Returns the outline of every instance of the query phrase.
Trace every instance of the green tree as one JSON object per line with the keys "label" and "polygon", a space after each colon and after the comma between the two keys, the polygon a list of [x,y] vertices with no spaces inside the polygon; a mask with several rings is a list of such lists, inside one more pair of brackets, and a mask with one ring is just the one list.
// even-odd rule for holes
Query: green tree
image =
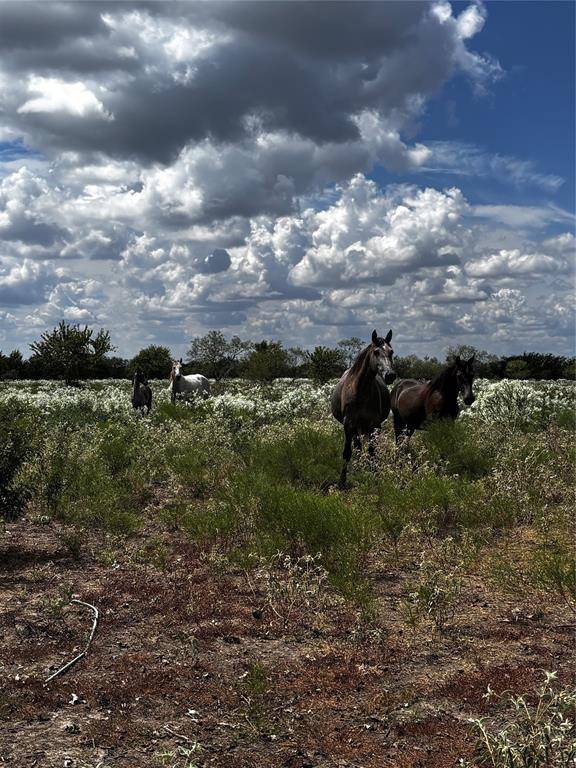
{"label": "green tree", "polygon": [[345,352],[341,349],[335,349],[322,346],[316,346],[312,353],[308,353],[308,364],[309,374],[311,378],[320,383],[324,383],[342,374],[346,366]]}
{"label": "green tree", "polygon": [[42,371],[47,378],[54,378],[63,379],[69,385],[83,378],[88,378],[95,370],[107,353],[115,349],[111,343],[109,331],[101,329],[95,334],[93,330],[86,326],[82,328],[78,325],[69,325],[65,321],[61,321],[58,326],[49,332],[45,332],[38,341],[31,344],[32,355],[30,361],[33,366]]}
{"label": "green tree", "polygon": [[191,340],[188,355],[189,362],[194,364],[195,370],[209,377],[218,380],[230,374],[237,366],[238,361],[248,353],[253,347],[252,341],[244,341],[238,336],[234,336],[228,341],[221,331],[212,330],[202,337],[196,337]]}
{"label": "green tree", "polygon": [[288,376],[296,377],[306,377],[308,374],[308,351],[298,346],[288,348],[288,355],[289,371]]}
{"label": "green tree", "polygon": [[563,372],[568,361],[565,357],[558,356],[548,353],[524,352],[519,358],[523,360],[527,365],[529,370],[529,378],[538,379],[550,379],[555,380],[563,377]]}
{"label": "green tree", "polygon": [[461,344],[448,347],[446,358],[446,362],[450,363],[458,356],[463,359],[467,360],[474,356],[474,365],[477,375],[481,377],[492,378],[502,375],[502,365],[499,357],[486,351],[467,344]]}
{"label": "green tree", "polygon": [[6,356],[0,350],[0,378],[5,379],[13,379],[20,378],[22,375],[24,367],[24,362],[21,354],[19,350],[14,350]]}
{"label": "green tree", "polygon": [[528,365],[524,360],[516,358],[518,359],[510,359],[506,364],[504,372],[506,378],[517,379],[526,379],[530,377],[530,370]]}
{"label": "green tree", "polygon": [[151,345],[139,351],[135,357],[128,363],[128,374],[131,378],[137,369],[141,370],[147,378],[161,379],[169,377],[172,364],[172,357],[169,349],[164,346]]}
{"label": "green tree", "polygon": [[574,380],[576,379],[576,358],[571,358],[573,359],[568,360],[566,364],[562,370],[562,378]]}
{"label": "green tree", "polygon": [[115,356],[105,356],[97,367],[95,376],[99,378],[125,379],[128,375],[128,361],[123,358]]}
{"label": "green tree", "polygon": [[254,345],[254,350],[249,356],[246,362],[245,371],[248,378],[261,381],[270,381],[276,378],[287,376],[290,370],[290,361],[288,351],[283,348],[281,342],[273,342],[263,341]]}
{"label": "green tree", "polygon": [[348,339],[343,339],[339,341],[337,346],[340,348],[345,357],[346,364],[349,368],[357,356],[364,347],[365,345],[359,337],[354,336]]}
{"label": "green tree", "polygon": [[394,362],[394,368],[400,378],[410,378],[424,380],[428,380],[432,378],[442,370],[443,366],[437,358],[425,356],[424,358],[420,358],[415,355],[411,355],[404,357],[395,357]]}

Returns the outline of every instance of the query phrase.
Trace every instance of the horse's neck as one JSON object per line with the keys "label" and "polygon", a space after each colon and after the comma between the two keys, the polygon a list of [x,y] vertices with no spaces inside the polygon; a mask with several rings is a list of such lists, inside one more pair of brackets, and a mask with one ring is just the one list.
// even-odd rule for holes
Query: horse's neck
{"label": "horse's neck", "polygon": [[132,393],[134,397],[139,390],[139,384],[135,379],[133,382],[133,388]]}
{"label": "horse's neck", "polygon": [[365,390],[372,385],[376,377],[376,371],[373,370],[370,365],[370,356],[367,355],[357,378],[357,382],[356,387],[358,392]]}
{"label": "horse's neck", "polygon": [[442,383],[442,387],[438,390],[442,396],[444,409],[451,412],[457,410],[458,392],[458,386],[455,373],[451,373],[450,376],[446,376]]}

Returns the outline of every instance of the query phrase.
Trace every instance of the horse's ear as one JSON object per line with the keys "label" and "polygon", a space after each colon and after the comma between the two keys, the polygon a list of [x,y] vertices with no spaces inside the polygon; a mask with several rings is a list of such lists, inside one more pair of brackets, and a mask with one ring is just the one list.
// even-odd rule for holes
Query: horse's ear
{"label": "horse's ear", "polygon": [[372,333],[372,335],[371,339],[373,344],[377,344],[378,340],[378,337],[376,329],[374,329]]}
{"label": "horse's ear", "polygon": [[182,358],[180,358],[179,363],[182,364],[183,362]]}
{"label": "horse's ear", "polygon": [[393,333],[391,328],[388,332],[388,333],[385,338],[385,343],[388,344],[389,344],[392,338],[392,335]]}

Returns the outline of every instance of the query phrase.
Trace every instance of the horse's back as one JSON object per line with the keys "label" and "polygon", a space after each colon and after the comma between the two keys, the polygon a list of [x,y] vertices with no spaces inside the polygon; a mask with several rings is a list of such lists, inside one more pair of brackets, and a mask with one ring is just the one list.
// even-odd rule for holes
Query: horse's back
{"label": "horse's back", "polygon": [[186,382],[186,387],[188,391],[203,392],[210,393],[210,383],[207,377],[201,374],[191,374],[184,377],[184,381]]}
{"label": "horse's back", "polygon": [[395,386],[392,392],[391,401],[391,406],[393,413],[407,423],[417,425],[426,418],[426,399],[428,391],[428,383],[415,380],[416,379],[401,379]]}
{"label": "horse's back", "polygon": [[422,389],[427,385],[415,379],[400,379],[395,385],[391,394],[391,403],[392,409],[397,409],[399,401],[402,395],[409,391],[414,394],[418,393]]}

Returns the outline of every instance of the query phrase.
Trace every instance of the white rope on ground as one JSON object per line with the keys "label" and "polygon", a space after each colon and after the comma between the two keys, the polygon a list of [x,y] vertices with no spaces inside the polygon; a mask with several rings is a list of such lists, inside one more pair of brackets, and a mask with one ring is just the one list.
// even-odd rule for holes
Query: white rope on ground
{"label": "white rope on ground", "polygon": [[83,650],[75,657],[47,678],[45,682],[47,683],[68,670],[87,654],[97,628],[99,619],[99,612],[96,607],[86,602],[72,598],[71,603],[82,605],[92,610],[93,614],[93,623],[89,638]]}

